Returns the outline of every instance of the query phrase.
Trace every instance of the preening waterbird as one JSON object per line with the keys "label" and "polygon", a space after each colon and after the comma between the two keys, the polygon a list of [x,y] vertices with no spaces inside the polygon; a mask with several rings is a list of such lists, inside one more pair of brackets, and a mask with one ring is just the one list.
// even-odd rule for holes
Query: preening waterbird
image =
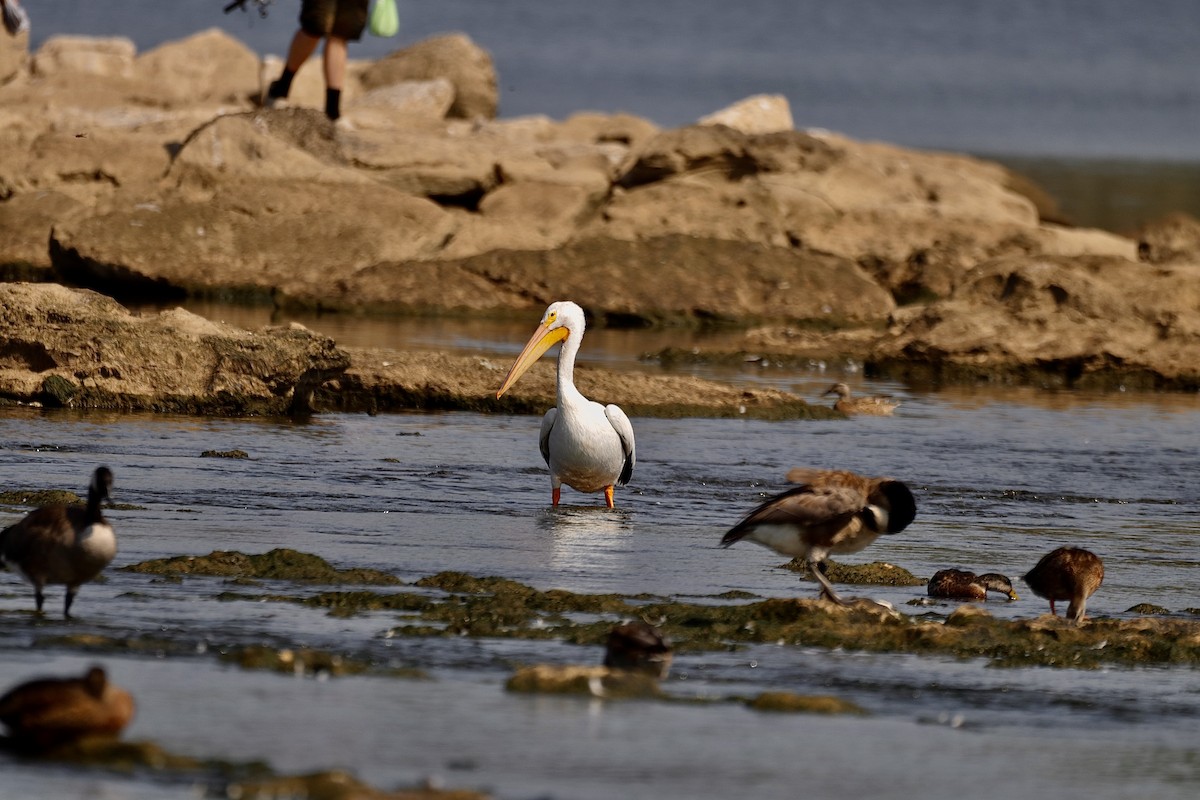
{"label": "preening waterbird", "polygon": [[94,471],[89,487],[86,506],[55,504],[37,508],[19,521],[0,532],[0,563],[21,573],[34,587],[37,612],[43,611],[44,587],[49,584],[66,584],[64,617],[69,618],[71,606],[79,587],[97,576],[113,559],[117,550],[114,530],[102,514],[101,503],[110,497],[113,475],[109,468],[101,466]]}
{"label": "preening waterbird", "polygon": [[838,383],[829,388],[823,395],[835,394],[839,397],[833,404],[834,409],[848,415],[891,415],[898,406],[898,402],[885,397],[870,397],[852,398],[850,388],[844,383]]}
{"label": "preening waterbird", "polygon": [[845,605],[823,573],[823,562],[828,555],[860,552],[881,535],[899,533],[915,519],[916,508],[914,496],[904,483],[890,478],[872,478],[845,471],[796,468],[788,472],[788,481],[799,485],[766,501],[750,512],[722,538],[721,545],[727,547],[743,539],[748,539],[783,554],[804,559],[812,576],[822,585],[821,596],[840,604]]}
{"label": "preening waterbird", "polygon": [[1044,556],[1033,569],[1026,574],[1023,579],[1035,594],[1049,601],[1051,613],[1056,615],[1055,601],[1069,600],[1067,615],[1076,625],[1083,622],[1087,599],[1103,584],[1104,568],[1101,558],[1086,549],[1071,547],[1061,547]]}
{"label": "preening waterbird", "polygon": [[614,669],[622,669],[644,673],[656,678],[666,678],[673,658],[671,642],[655,627],[644,621],[637,620],[620,624],[611,628],[606,644],[604,666]]}
{"label": "preening waterbird", "polygon": [[22,749],[41,750],[65,744],[86,737],[115,737],[126,727],[134,713],[134,701],[128,692],[108,682],[105,671],[99,667],[92,667],[80,678],[42,678],[23,683],[0,697],[0,720],[7,729],[13,742]]}
{"label": "preening waterbird", "polygon": [[557,365],[557,404],[544,415],[539,436],[540,451],[550,470],[553,506],[559,505],[563,483],[585,494],[603,490],[607,507],[614,508],[614,487],[628,483],[636,462],[633,428],[626,414],[615,404],[602,405],[583,396],[573,383],[574,363],[584,334],[585,322],[583,309],[569,300],[551,303],[495,395],[500,398],[554,343],[562,342]]}
{"label": "preening waterbird", "polygon": [[1009,578],[997,573],[976,574],[969,571],[954,569],[946,569],[935,573],[928,583],[927,594],[933,597],[986,601],[988,590],[1001,593],[1007,596],[1009,600],[1018,600],[1019,596],[1014,589]]}

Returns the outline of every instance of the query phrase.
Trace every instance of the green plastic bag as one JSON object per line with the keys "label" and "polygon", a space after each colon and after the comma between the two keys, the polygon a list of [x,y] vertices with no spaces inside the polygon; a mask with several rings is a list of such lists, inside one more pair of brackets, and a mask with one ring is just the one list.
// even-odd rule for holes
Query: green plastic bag
{"label": "green plastic bag", "polygon": [[369,30],[372,35],[383,37],[391,37],[396,35],[399,29],[399,21],[396,0],[375,0],[369,19]]}

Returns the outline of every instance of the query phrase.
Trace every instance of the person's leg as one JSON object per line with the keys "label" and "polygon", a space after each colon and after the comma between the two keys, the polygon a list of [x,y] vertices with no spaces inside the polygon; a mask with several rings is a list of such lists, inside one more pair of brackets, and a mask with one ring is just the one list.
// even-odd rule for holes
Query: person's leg
{"label": "person's leg", "polygon": [[283,72],[280,78],[270,84],[267,97],[274,99],[286,98],[289,94],[292,81],[296,73],[312,54],[321,40],[301,29],[296,32],[292,40]]}
{"label": "person's leg", "polygon": [[346,39],[336,36],[330,36],[326,38],[324,49],[324,68],[326,87],[326,114],[330,119],[335,120],[340,116],[340,99],[345,77],[348,54],[348,45]]}

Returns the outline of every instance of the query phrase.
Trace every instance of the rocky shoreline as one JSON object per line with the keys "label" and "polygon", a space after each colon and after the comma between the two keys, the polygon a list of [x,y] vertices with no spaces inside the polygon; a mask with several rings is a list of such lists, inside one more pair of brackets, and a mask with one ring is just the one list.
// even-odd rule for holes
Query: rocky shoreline
{"label": "rocky shoreline", "polygon": [[[247,333],[177,311],[138,316],[81,288],[123,301],[214,299],[336,312],[535,316],[550,300],[573,298],[601,325],[726,325],[745,330],[744,347],[690,356],[715,361],[752,353],[773,359],[854,357],[873,373],[922,385],[991,382],[1072,388],[1198,391],[1200,379],[1200,221],[1177,214],[1128,237],[1064,224],[1051,199],[1022,177],[991,161],[848,139],[826,131],[797,131],[782,97],[754,97],[681,129],[666,130],[631,116],[581,113],[561,122],[544,118],[497,119],[496,74],[488,55],[462,34],[439,37],[351,69],[344,122],[334,126],[318,111],[319,69],[300,72],[292,108],[257,109],[263,76],[277,69],[222,32],[211,30],[139,55],[126,40],[54,37],[33,54],[9,47],[0,56],[0,277],[34,283],[4,285],[0,334],[0,397],[22,403],[212,414],[296,414],[322,410],[387,411],[413,407],[532,412],[549,398],[543,378],[503,404],[487,398],[499,376],[485,358],[353,351],[297,326]],[[592,391],[645,414],[807,416],[814,412],[796,396],[661,378],[635,378],[596,371]]]}

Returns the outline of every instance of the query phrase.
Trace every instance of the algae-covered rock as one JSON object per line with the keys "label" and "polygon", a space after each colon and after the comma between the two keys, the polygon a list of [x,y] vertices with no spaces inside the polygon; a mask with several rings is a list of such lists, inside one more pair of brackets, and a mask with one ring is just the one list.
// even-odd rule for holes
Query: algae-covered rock
{"label": "algae-covered rock", "polygon": [[[185,781],[208,784],[213,795],[248,800],[255,798],[293,798],[309,800],[487,800],[487,795],[469,790],[444,790],[420,787],[386,792],[364,783],[344,772],[332,771],[292,776],[275,774],[263,761],[235,762],[219,759],[202,759],[173,753],[152,742],[120,742],[109,739],[85,739],[36,756],[41,761],[127,774],[137,771],[168,782]],[[0,735],[0,752],[12,750],[12,742]]]}
{"label": "algae-covered rock", "polygon": [[945,626],[964,626],[979,623],[985,623],[993,619],[992,615],[985,610],[976,606],[969,604],[965,604],[960,606],[948,615],[945,622]]}
{"label": "algae-covered rock", "polygon": [[749,708],[760,711],[825,714],[825,715],[848,714],[865,715],[867,712],[863,708],[852,702],[832,696],[820,695],[802,695],[784,691],[771,691],[762,693],[747,702]]}
{"label": "algae-covered rock", "polygon": [[534,665],[519,669],[506,684],[507,691],[527,693],[578,694],[609,699],[654,698],[663,697],[657,680],[651,676],[641,673],[598,666],[594,667],[546,665]]}
{"label": "algae-covered rock", "polygon": [[486,800],[488,795],[470,790],[446,790],[424,787],[384,791],[363,783],[347,773],[339,771],[326,771],[298,776],[277,776],[233,782],[224,787],[223,796],[245,800],[277,800],[281,798],[294,798],[306,800]]}
{"label": "algae-covered rock", "polygon": [[238,449],[223,451],[209,449],[202,452],[200,457],[210,458],[248,459],[249,455],[246,451]]}
{"label": "algae-covered rock", "polygon": [[7,505],[39,506],[60,504],[65,505],[83,504],[83,499],[73,492],[64,490],[13,490],[0,492],[0,504]]}
{"label": "algae-covered rock", "polygon": [[264,554],[246,554],[235,551],[215,551],[206,556],[181,556],[151,560],[121,568],[127,571],[147,574],[170,575],[198,575],[239,578],[287,580],[310,583],[339,584],[347,583],[377,585],[394,585],[402,583],[397,577],[381,571],[367,568],[339,570],[318,556],[279,547]]}
{"label": "algae-covered rock", "polygon": [[1156,615],[1166,615],[1171,613],[1170,610],[1164,607],[1144,602],[1135,605],[1126,610],[1126,613],[1136,614],[1145,616]]}
{"label": "algae-covered rock", "polygon": [[[827,559],[824,563],[826,577],[833,583],[868,585],[907,586],[924,585],[926,581],[915,576],[906,569],[889,563],[877,561],[859,565],[837,563]],[[807,563],[802,559],[796,558],[784,565],[787,569],[808,575]]]}
{"label": "algae-covered rock", "polygon": [[[731,649],[747,644],[772,644],[885,653],[904,653],[985,659],[996,666],[1044,666],[1092,668],[1102,665],[1200,664],[1200,620],[1175,616],[1140,617],[1132,619],[1092,619],[1080,627],[1048,614],[1031,619],[999,620],[977,606],[962,605],[945,620],[904,615],[885,604],[861,598],[843,606],[825,600],[775,598],[754,602],[721,603],[717,596],[686,603],[662,597],[578,594],[563,590],[542,591],[506,578],[468,576],[462,573],[441,573],[419,581],[424,588],[445,588],[442,593],[340,591],[291,595],[222,592],[218,600],[290,603],[328,609],[330,614],[347,616],[365,612],[396,612],[402,620],[388,629],[388,637],[476,637],[558,641],[589,646],[603,646],[615,621],[632,618],[655,619],[657,628],[672,641],[676,652]],[[133,637],[111,640],[101,651],[112,648],[137,652],[178,652],[182,644],[157,637]],[[135,565],[137,571],[188,569],[187,558]],[[232,554],[238,569],[249,571],[242,554]],[[226,575],[237,571],[225,564]]]}

